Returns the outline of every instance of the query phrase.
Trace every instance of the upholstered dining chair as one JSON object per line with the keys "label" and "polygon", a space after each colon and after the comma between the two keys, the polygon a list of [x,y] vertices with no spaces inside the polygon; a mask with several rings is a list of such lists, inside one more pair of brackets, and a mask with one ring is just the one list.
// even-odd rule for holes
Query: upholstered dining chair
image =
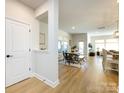
{"label": "upholstered dining chair", "polygon": [[68,63],[70,66],[71,60],[72,62],[72,55],[69,53],[64,53],[63,51],[63,53],[65,64]]}

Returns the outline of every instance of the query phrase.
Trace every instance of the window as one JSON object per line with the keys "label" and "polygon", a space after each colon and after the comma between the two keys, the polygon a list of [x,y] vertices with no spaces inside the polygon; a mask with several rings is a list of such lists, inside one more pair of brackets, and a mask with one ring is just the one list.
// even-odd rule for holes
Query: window
{"label": "window", "polygon": [[95,43],[104,43],[104,40],[95,40]]}
{"label": "window", "polygon": [[61,52],[62,47],[61,42],[62,41],[58,41],[58,52]]}
{"label": "window", "polygon": [[102,50],[104,47],[104,43],[102,44],[95,44],[95,50],[98,51],[98,50],[101,51],[102,51]]}
{"label": "window", "polygon": [[69,46],[68,42],[64,41],[60,41],[59,39],[58,44],[58,52],[63,52],[61,51],[67,52],[68,50],[68,46]]}
{"label": "window", "polygon": [[109,43],[117,43],[119,41],[116,39],[107,39],[106,42]]}
{"label": "window", "polygon": [[84,42],[79,42],[79,53],[82,54],[84,53]]}
{"label": "window", "polygon": [[106,42],[106,49],[109,50],[118,50],[119,45],[118,44],[118,40],[116,39],[107,39]]}
{"label": "window", "polygon": [[102,51],[103,48],[105,48],[104,41],[105,40],[95,40],[95,50],[98,51],[96,50]]}
{"label": "window", "polygon": [[68,51],[68,42],[63,42],[63,51],[66,52]]}
{"label": "window", "polygon": [[95,40],[95,50],[97,51],[99,48],[99,52],[100,50],[101,52],[104,47],[106,50],[118,50],[119,49],[118,40],[119,39],[107,39],[103,40]]}

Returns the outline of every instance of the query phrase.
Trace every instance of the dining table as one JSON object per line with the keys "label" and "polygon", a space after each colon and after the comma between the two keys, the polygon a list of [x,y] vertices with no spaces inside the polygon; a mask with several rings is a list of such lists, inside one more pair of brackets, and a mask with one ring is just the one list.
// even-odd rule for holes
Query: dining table
{"label": "dining table", "polygon": [[79,52],[67,52],[72,55],[75,54],[73,55],[78,55],[79,61],[81,62],[83,62],[81,61],[86,62],[86,56],[85,58],[84,54],[80,54]]}

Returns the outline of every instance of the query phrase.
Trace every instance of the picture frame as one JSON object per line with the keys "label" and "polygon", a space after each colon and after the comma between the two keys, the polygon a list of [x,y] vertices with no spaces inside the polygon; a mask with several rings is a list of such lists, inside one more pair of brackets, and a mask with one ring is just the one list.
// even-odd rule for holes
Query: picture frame
{"label": "picture frame", "polygon": [[45,45],[45,33],[40,32],[40,45]]}

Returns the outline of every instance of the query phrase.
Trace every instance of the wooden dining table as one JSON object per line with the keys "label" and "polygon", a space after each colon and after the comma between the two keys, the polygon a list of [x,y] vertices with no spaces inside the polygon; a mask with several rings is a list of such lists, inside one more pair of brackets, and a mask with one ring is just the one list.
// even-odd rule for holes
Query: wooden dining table
{"label": "wooden dining table", "polygon": [[78,55],[79,61],[82,62],[80,61],[86,62],[86,57],[84,55],[77,52],[76,53],[74,52],[69,52],[67,53],[74,55],[72,54],[77,55]]}

